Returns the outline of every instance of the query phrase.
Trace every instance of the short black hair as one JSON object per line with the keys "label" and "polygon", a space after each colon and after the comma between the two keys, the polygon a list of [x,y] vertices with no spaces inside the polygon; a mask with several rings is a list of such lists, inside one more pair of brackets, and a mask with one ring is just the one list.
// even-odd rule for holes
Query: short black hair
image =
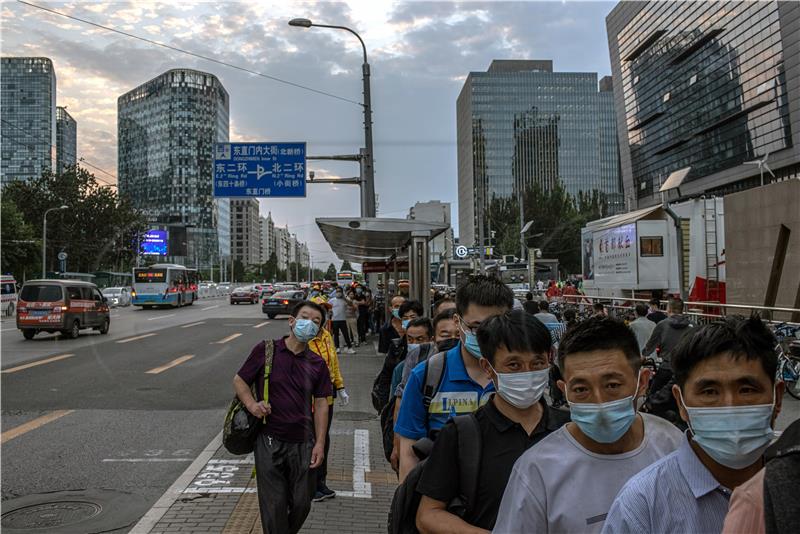
{"label": "short black hair", "polygon": [[517,351],[549,354],[552,342],[550,333],[543,323],[531,315],[521,310],[513,310],[500,315],[490,317],[481,323],[476,333],[482,356],[494,366],[494,358],[498,347],[503,346],[510,351]]}
{"label": "short black hair", "polygon": [[418,317],[418,318],[411,320],[406,328],[406,333],[410,327],[419,327],[421,326],[425,328],[427,333],[429,337],[434,337],[434,332],[432,323],[430,319],[425,317]]}
{"label": "short black hair", "polygon": [[692,329],[684,335],[671,353],[672,367],[676,383],[682,389],[690,373],[701,361],[729,352],[734,360],[743,357],[748,360],[759,360],[770,379],[774,384],[778,365],[778,360],[775,350],[777,342],[774,336],[757,314],[749,318],[734,316]]}
{"label": "short black hair", "polygon": [[570,355],[575,353],[617,349],[622,351],[634,371],[638,372],[642,362],[638,341],[631,329],[626,326],[624,322],[611,318],[594,316],[579,323],[573,328],[569,329],[561,339],[558,352],[558,366],[563,373],[565,359]]}
{"label": "short black hair", "polygon": [[672,313],[679,314],[683,313],[684,307],[684,301],[680,298],[676,297],[669,300],[667,308]]}
{"label": "short black hair", "polygon": [[446,320],[453,320],[457,310],[451,308],[437,314],[433,319],[432,324],[434,332],[441,321]]}
{"label": "short black hair", "polygon": [[531,301],[529,300],[533,300],[533,296],[532,292],[528,291],[526,294],[526,300]]}
{"label": "short black hair", "polygon": [[575,309],[570,307],[564,310],[563,315],[565,321],[572,321],[576,320],[577,316],[577,313]]}
{"label": "short black hair", "polygon": [[594,302],[592,306],[595,311],[603,311],[604,309],[604,304],[601,302],[598,301]]}
{"label": "short black hair", "polygon": [[457,289],[456,296],[456,305],[458,314],[462,316],[465,314],[470,304],[487,307],[503,307],[508,309],[512,309],[514,304],[514,295],[512,290],[499,279],[482,275],[474,275],[469,277],[468,281]]}
{"label": "short black hair", "polygon": [[454,300],[448,297],[443,297],[438,300],[435,301],[433,305],[433,309],[434,315],[437,315],[438,313],[439,308],[444,304],[446,304],[452,302],[454,303]]}
{"label": "short black hair", "polygon": [[531,315],[535,315],[539,311],[538,307],[538,303],[532,300],[527,300],[522,304],[524,310]]}
{"label": "short black hair", "polygon": [[400,305],[399,309],[399,313],[401,317],[409,311],[415,312],[419,317],[423,317],[425,315],[423,306],[421,302],[414,300],[406,300]]}
{"label": "short black hair", "polygon": [[660,300],[657,298],[652,298],[651,300],[650,298],[649,304],[652,305],[659,307],[660,305]]}
{"label": "short black hair", "polygon": [[302,308],[307,307],[311,308],[319,312],[322,318],[322,322],[324,323],[326,319],[326,312],[324,308],[319,304],[315,302],[309,300],[305,300],[296,304],[291,311],[291,316],[295,318],[297,317]]}
{"label": "short black hair", "polygon": [[637,316],[641,317],[645,317],[648,313],[648,307],[644,304],[642,303],[638,303],[635,307],[635,311]]}
{"label": "short black hair", "polygon": [[549,304],[546,300],[542,300],[538,302],[538,309],[545,312],[549,311]]}

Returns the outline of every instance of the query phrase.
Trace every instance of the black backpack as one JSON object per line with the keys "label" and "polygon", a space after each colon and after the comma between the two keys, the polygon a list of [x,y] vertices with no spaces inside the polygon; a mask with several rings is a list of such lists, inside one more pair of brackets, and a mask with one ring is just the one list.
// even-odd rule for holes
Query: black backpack
{"label": "black backpack", "polygon": [[[468,522],[476,500],[482,445],[480,429],[474,414],[465,414],[454,417],[453,421],[457,428],[459,456],[459,477],[461,494],[450,503],[448,503],[447,510]],[[393,497],[388,516],[388,534],[419,534],[416,525],[416,515],[422,496],[416,489],[428,458],[422,460],[410,472],[402,484],[398,486]]]}
{"label": "black backpack", "polygon": [[[394,412],[396,404],[396,399],[394,392],[390,392],[389,402],[385,404],[380,412],[380,419],[385,457],[389,461],[393,449],[394,437]],[[443,356],[437,358],[436,362],[432,363],[430,371],[426,363],[424,378],[423,399],[423,403],[426,409],[426,414],[430,403],[438,390],[444,371],[446,358]],[[431,344],[425,344],[420,346],[420,362],[424,361],[428,361],[434,357],[428,358],[428,354],[433,350],[434,346]],[[447,353],[436,353],[444,355]]]}
{"label": "black backpack", "polygon": [[393,392],[389,391],[392,377],[392,373],[397,364],[405,359],[407,350],[407,345],[403,342],[403,338],[399,338],[391,340],[389,349],[385,357],[383,366],[374,380],[371,395],[372,404],[377,413],[380,414],[385,406],[390,400]]}

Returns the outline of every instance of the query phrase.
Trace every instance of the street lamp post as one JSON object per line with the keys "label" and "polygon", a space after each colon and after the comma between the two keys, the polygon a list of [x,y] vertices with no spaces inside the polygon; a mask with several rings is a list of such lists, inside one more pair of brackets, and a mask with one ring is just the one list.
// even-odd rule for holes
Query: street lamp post
{"label": "street lamp post", "polygon": [[46,279],[46,245],[47,223],[47,214],[52,211],[68,209],[68,205],[62,205],[62,206],[46,210],[44,214],[43,227],[42,254],[42,279]]}
{"label": "street lamp post", "polygon": [[363,152],[362,165],[361,210],[362,217],[376,217],[376,211],[374,179],[371,96],[370,83],[370,68],[367,57],[366,47],[362,39],[357,32],[345,26],[318,24],[313,23],[309,19],[295,18],[288,22],[290,26],[309,28],[313,26],[318,27],[344,30],[354,35],[361,43],[363,54],[362,74],[363,90],[363,101],[365,148]]}

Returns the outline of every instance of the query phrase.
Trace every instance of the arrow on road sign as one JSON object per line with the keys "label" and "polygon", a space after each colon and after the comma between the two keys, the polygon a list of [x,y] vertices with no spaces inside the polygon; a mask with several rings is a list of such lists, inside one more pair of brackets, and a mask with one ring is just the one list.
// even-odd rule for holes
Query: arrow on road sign
{"label": "arrow on road sign", "polygon": [[248,171],[248,174],[256,174],[256,179],[259,180],[265,175],[270,173],[264,169],[261,165],[257,165],[256,170],[257,171]]}

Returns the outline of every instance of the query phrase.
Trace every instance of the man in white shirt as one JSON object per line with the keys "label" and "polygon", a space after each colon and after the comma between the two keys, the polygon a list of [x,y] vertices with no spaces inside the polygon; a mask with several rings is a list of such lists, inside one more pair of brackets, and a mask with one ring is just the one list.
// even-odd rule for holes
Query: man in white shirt
{"label": "man in white shirt", "polygon": [[[637,318],[629,324],[629,328],[633,331],[637,339],[641,352],[650,338],[657,324],[647,318],[648,308],[645,304],[640,303],[635,306],[635,311]],[[645,358],[651,354],[644,354]]]}
{"label": "man in white shirt", "polygon": [[572,421],[551,434],[527,451],[516,463],[505,491],[493,532],[507,534],[526,532],[547,533],[573,532],[588,533],[600,531],[616,494],[633,475],[676,449],[682,441],[682,433],[665,420],[646,414],[636,414],[636,398],[645,394],[649,372],[642,368],[638,343],[633,333],[621,322],[607,317],[592,317],[567,332],[559,347],[558,364],[564,378],[557,383],[569,402]]}

